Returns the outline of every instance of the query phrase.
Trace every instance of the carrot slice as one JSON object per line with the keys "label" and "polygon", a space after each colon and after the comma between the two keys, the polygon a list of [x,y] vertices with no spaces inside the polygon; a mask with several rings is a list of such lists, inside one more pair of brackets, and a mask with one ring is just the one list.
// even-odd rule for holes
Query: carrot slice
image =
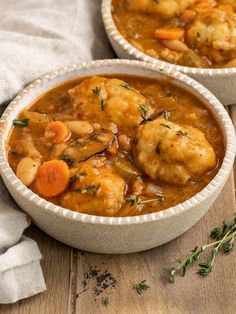
{"label": "carrot slice", "polygon": [[69,139],[71,134],[68,128],[65,124],[60,121],[53,121],[49,123],[48,123],[45,129],[45,137],[53,141],[53,143],[60,143],[64,142]]}
{"label": "carrot slice", "polygon": [[58,160],[51,160],[43,163],[39,168],[36,177],[35,182],[35,186],[37,190],[42,196],[47,197],[52,197],[57,195],[64,191],[67,187],[69,180],[70,174],[68,166],[64,161]]}
{"label": "carrot slice", "polygon": [[180,28],[159,28],[161,29],[156,29],[154,34],[156,38],[163,40],[164,39],[170,40],[174,40],[178,39],[178,40],[182,38],[184,34],[184,30]]}

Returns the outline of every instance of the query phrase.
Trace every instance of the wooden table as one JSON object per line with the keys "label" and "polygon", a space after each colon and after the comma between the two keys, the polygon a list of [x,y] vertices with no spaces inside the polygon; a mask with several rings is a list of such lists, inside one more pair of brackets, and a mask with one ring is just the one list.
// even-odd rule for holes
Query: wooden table
{"label": "wooden table", "polygon": [[[229,256],[218,256],[213,273],[205,278],[200,278],[196,273],[196,267],[187,273],[185,278],[178,277],[175,284],[168,283],[163,275],[163,268],[171,261],[186,254],[197,245],[205,243],[208,239],[209,232],[213,227],[221,225],[223,219],[230,218],[235,211],[235,168],[220,196],[206,215],[191,229],[180,237],[160,247],[144,252],[128,255],[122,255],[118,256],[93,254],[79,251],[60,243],[43,233],[36,226],[31,226],[27,233],[37,241],[44,257],[42,263],[47,286],[47,291],[41,294],[19,302],[13,305],[0,305],[0,313],[9,314],[76,314],[97,314],[102,313],[137,314],[141,313],[156,314],[175,314],[196,313],[213,314],[236,314],[236,251]],[[140,296],[133,288],[133,284],[145,279],[150,288]],[[236,127],[236,106],[228,109]],[[105,284],[105,288],[99,295],[99,283]],[[103,301],[108,296],[109,304],[105,306]],[[106,288],[106,277],[108,287]]]}

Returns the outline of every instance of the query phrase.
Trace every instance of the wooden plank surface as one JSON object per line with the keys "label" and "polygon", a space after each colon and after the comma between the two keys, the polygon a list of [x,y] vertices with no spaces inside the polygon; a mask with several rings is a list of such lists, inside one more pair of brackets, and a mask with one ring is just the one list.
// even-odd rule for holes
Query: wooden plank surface
{"label": "wooden plank surface", "polygon": [[[236,273],[235,262],[236,252],[229,256],[219,256],[216,261],[215,269],[208,277],[203,279],[196,275],[195,267],[187,273],[185,278],[177,278],[175,284],[170,284],[163,275],[163,268],[172,260],[184,256],[197,245],[205,243],[208,239],[209,232],[213,227],[221,225],[223,219],[230,218],[235,211],[235,170],[231,175],[221,194],[215,203],[205,216],[192,228],[180,237],[160,247],[144,252],[134,254],[115,256],[86,253],[66,246],[47,236],[33,225],[27,233],[37,241],[44,256],[42,264],[47,286],[47,291],[37,296],[18,302],[13,305],[0,305],[0,313],[7,314],[67,314],[113,313],[126,314],[152,313],[159,314],[188,314],[216,314],[221,313],[234,314],[236,307]],[[151,288],[139,296],[133,288],[133,284],[145,279]],[[236,125],[236,106],[230,108],[230,114]],[[102,303],[105,297],[109,297],[109,303],[107,307]]]}
{"label": "wooden plank surface", "polygon": [[[235,313],[236,303],[236,270],[234,265],[236,252],[227,257],[223,256],[218,258],[214,272],[208,277],[203,279],[196,275],[196,269],[187,273],[185,278],[177,278],[175,284],[170,284],[163,275],[163,269],[168,263],[168,262],[186,254],[197,245],[208,241],[208,235],[210,230],[221,223],[225,217],[231,217],[234,211],[234,205],[233,176],[231,176],[219,198],[202,220],[186,233],[177,239],[160,247],[144,252],[135,254],[118,256],[107,256],[96,254],[86,253],[78,256],[77,291],[80,292],[84,290],[82,284],[83,276],[90,268],[100,270],[100,273],[105,273],[107,268],[117,280],[117,288],[107,288],[101,295],[97,296],[93,293],[96,286],[96,280],[91,279],[89,283],[89,289],[78,296],[76,304],[76,313],[128,313],[132,314],[137,313],[166,313],[170,314],[199,313],[207,313],[211,314],[224,313]],[[146,279],[151,288],[140,296],[132,289],[133,283]],[[110,304],[106,309],[102,303],[102,297],[109,296]]]}

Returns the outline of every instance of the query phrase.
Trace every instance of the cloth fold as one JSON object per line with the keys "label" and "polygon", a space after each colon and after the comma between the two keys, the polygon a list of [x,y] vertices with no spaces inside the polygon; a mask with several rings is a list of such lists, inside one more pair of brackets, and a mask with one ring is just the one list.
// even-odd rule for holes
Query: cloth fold
{"label": "cloth fold", "polygon": [[0,303],[5,304],[9,303],[13,303],[21,299],[29,297],[37,293],[43,292],[46,288],[44,279],[40,265],[40,261],[42,256],[35,241],[23,236],[20,242],[16,245],[8,249],[4,254],[0,255]]}
{"label": "cloth fold", "polygon": [[[97,59],[113,58],[114,54],[108,41],[103,27],[100,10],[100,0],[7,0],[0,0],[0,113],[5,104],[11,100],[22,88],[41,75],[71,64]],[[45,284],[40,265],[41,254],[36,243],[28,238],[21,235],[30,222],[24,214],[18,210],[17,206],[11,199],[2,182],[0,182],[0,303],[12,303],[45,290]]]}
{"label": "cloth fold", "polygon": [[5,102],[9,100],[26,85],[41,75],[70,64],[96,59],[113,58],[114,54],[110,46],[105,33],[101,17],[100,8],[100,0],[20,0],[0,0],[0,103]]}

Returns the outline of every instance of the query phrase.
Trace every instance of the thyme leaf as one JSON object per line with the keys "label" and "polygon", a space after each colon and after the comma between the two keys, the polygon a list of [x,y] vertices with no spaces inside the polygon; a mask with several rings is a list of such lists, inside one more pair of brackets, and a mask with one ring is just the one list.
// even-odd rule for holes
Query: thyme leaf
{"label": "thyme leaf", "polygon": [[129,90],[133,90],[133,87],[132,87],[126,82],[122,83],[120,85],[125,88]]}
{"label": "thyme leaf", "polygon": [[146,284],[146,280],[142,280],[141,282],[136,283],[133,287],[140,296],[145,290],[146,290],[150,288],[151,287]]}
{"label": "thyme leaf", "polygon": [[109,303],[109,300],[107,296],[103,299],[102,298],[102,303],[107,307]]}
{"label": "thyme leaf", "polygon": [[171,129],[171,126],[170,126],[166,124],[162,123],[159,125],[161,125],[166,128]]}
{"label": "thyme leaf", "polygon": [[14,119],[13,121],[13,125],[16,126],[23,127],[28,126],[28,123],[29,119]]}
{"label": "thyme leaf", "polygon": [[142,118],[145,117],[148,111],[148,107],[146,103],[145,105],[143,102],[143,104],[139,104],[139,106],[141,113]]}
{"label": "thyme leaf", "polygon": [[105,107],[106,103],[105,105],[105,100],[103,98],[101,101],[101,110],[104,111]]}
{"label": "thyme leaf", "polygon": [[95,87],[95,89],[92,89],[93,93],[98,96],[101,96],[101,109],[103,112],[106,104],[105,103],[105,101],[104,99],[101,95],[101,87]]}
{"label": "thyme leaf", "polygon": [[92,89],[93,93],[96,95],[100,95],[101,89],[101,87],[95,87],[95,89]]}
{"label": "thyme leaf", "polygon": [[64,155],[63,154],[60,158],[60,160],[61,160],[67,163],[69,167],[70,166],[73,164],[74,160],[74,159],[68,156]]}

